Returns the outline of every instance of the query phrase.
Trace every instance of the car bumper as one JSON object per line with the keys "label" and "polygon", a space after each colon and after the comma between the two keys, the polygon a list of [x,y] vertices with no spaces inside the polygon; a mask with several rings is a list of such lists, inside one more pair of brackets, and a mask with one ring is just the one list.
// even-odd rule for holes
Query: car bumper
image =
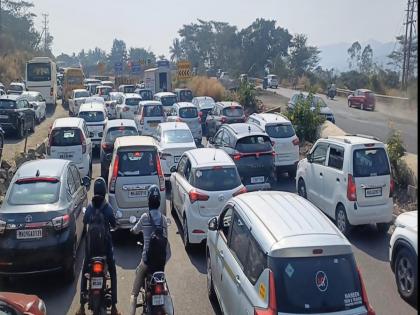
{"label": "car bumper", "polygon": [[17,131],[18,129],[18,128],[15,124],[7,123],[2,123],[4,122],[0,123],[0,127],[6,132],[13,131]]}
{"label": "car bumper", "polygon": [[391,197],[388,202],[385,204],[374,206],[359,206],[356,201],[357,208],[356,211],[353,202],[348,204],[346,208],[349,223],[353,225],[375,224],[378,223],[389,223],[393,221],[393,202]]}

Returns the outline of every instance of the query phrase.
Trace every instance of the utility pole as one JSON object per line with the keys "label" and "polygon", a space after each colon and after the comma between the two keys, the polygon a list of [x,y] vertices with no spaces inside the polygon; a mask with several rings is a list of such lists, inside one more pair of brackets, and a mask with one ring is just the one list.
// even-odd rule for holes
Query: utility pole
{"label": "utility pole", "polygon": [[410,13],[411,13],[410,19],[409,24],[410,22],[410,29],[408,45],[407,60],[407,61],[406,82],[406,87],[408,84],[408,82],[410,78],[411,71],[410,66],[411,50],[413,38],[412,37],[414,23],[416,22],[414,19],[414,15],[415,5],[417,0],[412,0]]}
{"label": "utility pole", "polygon": [[416,20],[414,20],[414,14],[417,10],[417,0],[408,0],[406,13],[405,32],[403,47],[403,55],[402,78],[402,89],[405,89],[407,87],[410,76],[411,71],[410,66],[411,53],[413,38],[413,29],[415,26]]}
{"label": "utility pole", "polygon": [[48,50],[48,18],[48,14],[44,13],[42,15],[44,19],[43,24],[44,43],[44,52],[46,53]]}

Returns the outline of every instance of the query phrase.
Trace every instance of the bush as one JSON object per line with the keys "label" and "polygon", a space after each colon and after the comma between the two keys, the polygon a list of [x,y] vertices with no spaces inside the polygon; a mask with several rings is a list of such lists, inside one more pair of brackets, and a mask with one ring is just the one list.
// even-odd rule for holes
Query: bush
{"label": "bush", "polygon": [[305,100],[299,100],[295,106],[292,110],[287,112],[286,115],[290,120],[295,127],[296,133],[299,138],[302,142],[306,141],[314,143],[319,137],[319,127],[324,123],[325,119],[324,117],[320,115],[320,108],[318,107],[313,110],[311,109],[311,105],[313,97],[313,94],[310,92],[308,96]]}
{"label": "bush", "polygon": [[247,82],[242,82],[238,90],[233,92],[227,92],[225,95],[225,99],[228,101],[234,101],[244,106],[244,108],[247,114],[251,114],[258,111],[261,102],[257,99],[256,94],[255,86],[251,83]]}
{"label": "bush", "polygon": [[202,76],[195,77],[187,83],[188,88],[190,88],[195,96],[208,96],[212,97],[216,101],[223,101],[226,91],[222,84],[218,80],[214,78],[209,78]]}
{"label": "bush", "polygon": [[400,132],[392,129],[387,141],[387,150],[391,165],[391,170],[392,174],[397,190],[406,189],[410,181],[411,174],[409,168],[405,162],[402,158],[406,151],[404,145]]}

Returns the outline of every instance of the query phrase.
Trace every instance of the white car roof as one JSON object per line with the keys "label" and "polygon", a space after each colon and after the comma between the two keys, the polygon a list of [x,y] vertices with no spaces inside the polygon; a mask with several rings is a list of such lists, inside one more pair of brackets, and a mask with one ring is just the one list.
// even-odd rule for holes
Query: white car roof
{"label": "white car roof", "polygon": [[141,96],[139,94],[135,93],[125,93],[124,96],[126,98],[137,98],[141,99]]}
{"label": "white car roof", "polygon": [[196,108],[196,107],[193,103],[189,102],[178,102],[173,105],[178,105],[179,108],[185,108],[192,107]]}
{"label": "white car roof", "polygon": [[74,89],[73,92],[89,92],[85,89]]}
{"label": "white car roof", "polygon": [[291,124],[290,120],[286,117],[280,114],[268,113],[259,113],[261,114],[254,113],[256,114],[252,114],[250,117],[256,118],[260,120],[262,120],[262,122],[266,124],[275,123],[287,123]]}
{"label": "white car roof", "polygon": [[88,102],[90,103],[85,103],[80,106],[79,111],[79,112],[86,111],[105,111],[105,108],[103,104],[98,102]]}
{"label": "white car roof", "polygon": [[137,126],[134,120],[130,119],[115,119],[113,120],[108,120],[107,125],[106,123],[106,128],[108,128],[124,126],[136,127],[137,130]]}
{"label": "white car roof", "polygon": [[67,117],[63,118],[58,118],[54,121],[53,126],[52,128],[69,127],[79,127],[82,125],[83,125],[84,120],[82,118],[76,117]]}
{"label": "white car roof", "polygon": [[248,224],[252,224],[252,231],[262,247],[264,252],[268,252],[272,256],[279,256],[288,252],[290,255],[290,249],[299,249],[314,247],[320,247],[325,248],[329,246],[337,246],[340,250],[348,253],[352,253],[351,246],[349,242],[329,219],[317,208],[311,203],[302,197],[292,193],[276,191],[259,191],[239,195],[233,199],[240,207],[245,215],[244,220],[248,220]]}
{"label": "white car roof", "polygon": [[159,123],[159,127],[160,126],[162,131],[173,130],[179,129],[184,130],[189,130],[189,128],[187,124],[183,122],[162,122],[164,123]]}
{"label": "white car roof", "polygon": [[22,96],[29,95],[33,96],[37,95],[40,95],[41,93],[37,91],[25,91],[21,94]]}
{"label": "white car roof", "polygon": [[176,94],[175,94],[171,92],[159,92],[153,95],[156,96],[161,97],[168,96],[175,96],[176,98]]}
{"label": "white car roof", "polygon": [[148,105],[162,105],[162,103],[160,101],[146,100],[145,101],[141,101],[140,100],[139,105],[143,106]]}
{"label": "white car roof", "polygon": [[150,146],[157,147],[155,140],[152,137],[148,136],[122,136],[124,137],[119,137],[115,140],[115,144],[114,147],[117,148],[123,147],[142,146]]}
{"label": "white car roof", "polygon": [[381,145],[385,146],[384,143],[373,137],[364,135],[346,135],[342,136],[330,136],[324,139],[335,141],[342,143],[346,143],[350,145],[359,145],[372,144]]}
{"label": "white car roof", "polygon": [[194,97],[193,100],[197,100],[198,102],[202,101],[207,100],[214,102],[215,102],[213,98],[209,96],[197,96],[199,97]]}
{"label": "white car roof", "polygon": [[105,102],[103,97],[97,96],[90,96],[85,99],[85,103],[92,103],[90,102],[100,103],[104,104]]}
{"label": "white car roof", "polygon": [[187,155],[190,157],[191,165],[194,168],[204,167],[221,166],[235,166],[235,164],[229,155],[224,151],[220,149],[208,148],[200,148],[187,151]]}

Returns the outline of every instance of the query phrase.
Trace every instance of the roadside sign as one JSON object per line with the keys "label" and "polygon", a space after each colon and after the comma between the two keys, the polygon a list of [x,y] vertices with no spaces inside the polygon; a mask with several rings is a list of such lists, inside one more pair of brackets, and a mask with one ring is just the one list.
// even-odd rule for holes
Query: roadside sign
{"label": "roadside sign", "polygon": [[[163,60],[159,60],[156,62],[157,66],[157,67],[168,68],[170,67],[169,61],[165,59],[161,59]],[[150,59],[148,59],[148,65],[151,61],[149,62]]]}
{"label": "roadside sign", "polygon": [[115,73],[122,73],[123,71],[123,63],[121,62],[116,62],[114,65],[114,69]]}
{"label": "roadside sign", "polygon": [[136,74],[136,75],[140,74],[141,70],[141,68],[140,64],[134,63],[133,63],[131,67],[131,72],[132,74]]}
{"label": "roadside sign", "polygon": [[178,79],[182,80],[191,78],[191,63],[188,61],[184,60],[177,62],[177,75]]}

